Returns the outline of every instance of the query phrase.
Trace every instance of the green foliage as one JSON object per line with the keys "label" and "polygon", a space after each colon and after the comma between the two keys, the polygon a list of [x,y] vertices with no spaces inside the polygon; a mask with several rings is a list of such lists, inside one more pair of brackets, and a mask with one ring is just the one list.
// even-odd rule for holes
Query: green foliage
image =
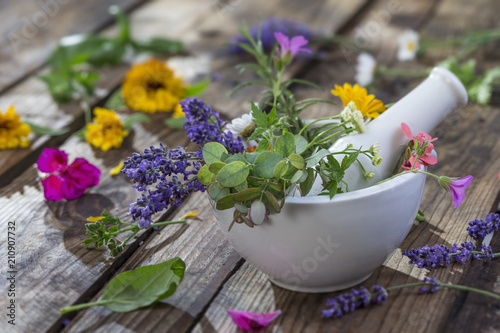
{"label": "green foliage", "polygon": [[62,314],[88,307],[102,305],[115,312],[129,312],[152,304],[173,295],[184,276],[186,265],[179,257],[174,258],[158,264],[143,266],[130,271],[123,272],[115,277],[110,282],[105,288],[102,295],[97,302],[81,304],[61,309]]}
{"label": "green foliage", "polygon": [[146,115],[142,113],[136,113],[132,115],[131,115],[125,119],[124,124],[124,128],[127,130],[131,130],[134,124],[141,123],[150,123],[151,119]]}
{"label": "green foliage", "polygon": [[[47,73],[40,76],[41,80],[45,82],[50,93],[56,102],[61,103],[69,102],[77,96],[92,94],[99,79],[99,75],[84,69],[89,66],[98,67],[116,65],[122,63],[127,47],[132,46],[136,52],[148,52],[158,54],[173,54],[181,52],[183,48],[182,42],[160,38],[154,38],[145,40],[135,39],[130,34],[130,23],[124,12],[117,6],[111,6],[109,10],[116,20],[119,26],[119,31],[117,35],[110,38],[97,35],[82,35],[70,36],[63,38],[48,60],[51,70]],[[107,107],[114,110],[118,107]],[[198,85],[197,89],[204,89]]]}

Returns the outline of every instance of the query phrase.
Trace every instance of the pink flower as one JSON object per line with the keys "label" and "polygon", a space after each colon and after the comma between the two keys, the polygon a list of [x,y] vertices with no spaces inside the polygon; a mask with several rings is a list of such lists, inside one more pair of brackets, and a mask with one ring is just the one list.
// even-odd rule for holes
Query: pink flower
{"label": "pink flower", "polygon": [[410,159],[401,167],[410,171],[412,164],[416,170],[420,169],[420,163],[424,164],[425,166],[437,164],[437,158],[433,156],[429,155],[434,149],[432,142],[437,140],[437,138],[433,138],[428,134],[424,132],[419,132],[414,138],[409,127],[406,123],[401,123],[401,128],[403,132],[408,138],[410,141],[410,146],[415,146],[415,143],[418,139],[419,146],[423,148],[426,144],[425,151],[412,151],[412,155]]}
{"label": "pink flower", "polygon": [[95,186],[99,183],[100,171],[97,167],[91,164],[83,158],[76,158],[74,162],[68,166],[68,154],[63,151],[56,148],[45,148],[42,152],[37,162],[38,168],[41,172],[51,174],[41,180],[44,190],[44,195],[46,200],[57,201],[64,199],[70,200],[75,199],[81,196],[87,188]]}
{"label": "pink flower", "polygon": [[280,32],[275,32],[274,35],[279,44],[281,48],[281,53],[283,58],[289,52],[291,57],[292,57],[299,52],[303,52],[312,53],[309,49],[301,47],[308,44],[307,38],[306,40],[302,35],[296,36],[291,39],[287,36]]}
{"label": "pink flower", "polygon": [[258,313],[241,311],[233,310],[228,310],[227,313],[231,316],[234,323],[240,328],[244,330],[257,329],[263,328],[268,326],[271,321],[281,314],[280,310],[274,312],[268,313]]}
{"label": "pink flower", "polygon": [[453,201],[454,203],[454,208],[457,208],[462,202],[465,197],[465,189],[470,185],[473,178],[473,176],[469,175],[465,177],[460,179],[453,179],[451,183],[448,184],[450,195],[451,193]]}

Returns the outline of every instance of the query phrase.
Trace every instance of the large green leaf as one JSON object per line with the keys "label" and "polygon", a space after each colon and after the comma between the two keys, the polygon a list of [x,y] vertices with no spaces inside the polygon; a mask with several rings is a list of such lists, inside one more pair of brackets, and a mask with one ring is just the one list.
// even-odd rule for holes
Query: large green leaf
{"label": "large green leaf", "polygon": [[297,135],[299,134],[295,135],[295,153],[300,154],[305,151],[306,147],[307,149],[308,141],[301,135]]}
{"label": "large green leaf", "polygon": [[147,306],[157,301],[168,297],[174,294],[184,275],[186,265],[180,258],[176,257],[167,261],[153,265],[143,266],[133,270],[122,273],[115,277],[106,287],[101,297],[97,302],[82,304],[62,309],[60,313],[65,313],[96,305],[102,305],[115,312],[126,312],[135,310],[142,307]]}
{"label": "large green leaf", "polygon": [[211,184],[208,188],[208,192],[211,198],[215,201],[217,201],[226,196],[230,194],[230,189],[228,188],[219,188],[217,184]]}
{"label": "large green leaf", "polygon": [[240,161],[235,161],[228,164],[221,168],[217,176],[217,178],[220,184],[225,187],[234,187],[245,182],[247,177],[249,174],[249,170],[246,164]]}
{"label": "large green leaf", "polygon": [[205,185],[209,185],[210,184],[215,180],[215,175],[209,170],[209,166],[205,164],[198,172],[197,174],[198,180],[201,184]]}
{"label": "large green leaf", "polygon": [[261,196],[262,192],[261,188],[251,187],[237,193],[233,195],[233,199],[237,202],[244,202],[258,197]]}
{"label": "large green leaf", "polygon": [[202,150],[202,154],[205,161],[207,165],[209,165],[215,162],[221,162],[221,158],[224,153],[226,154],[228,153],[226,148],[221,144],[216,142],[210,142],[206,144],[205,144]]}
{"label": "large green leaf", "polygon": [[254,162],[255,170],[259,176],[269,179],[273,178],[273,172],[276,166],[283,158],[279,155],[274,152],[270,151],[266,151],[259,153]]}

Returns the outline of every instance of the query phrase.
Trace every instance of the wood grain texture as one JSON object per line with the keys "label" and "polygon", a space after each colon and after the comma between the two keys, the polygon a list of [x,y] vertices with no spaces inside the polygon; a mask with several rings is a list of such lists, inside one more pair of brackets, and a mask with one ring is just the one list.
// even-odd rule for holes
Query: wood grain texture
{"label": "wood grain texture", "polygon": [[27,75],[32,73],[43,65],[61,37],[72,34],[89,33],[99,30],[114,21],[107,11],[109,6],[115,4],[128,11],[146,1],[144,0],[126,0],[122,1],[110,0],[100,1],[96,0],[88,1],[64,0],[42,0],[40,1],[3,1],[0,5],[0,41],[3,46],[0,52],[0,92],[11,86]]}

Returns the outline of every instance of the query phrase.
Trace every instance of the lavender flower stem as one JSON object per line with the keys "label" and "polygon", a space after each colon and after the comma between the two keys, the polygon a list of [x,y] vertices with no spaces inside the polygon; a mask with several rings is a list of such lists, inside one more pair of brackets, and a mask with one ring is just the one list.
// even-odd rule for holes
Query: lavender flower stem
{"label": "lavender flower stem", "polygon": [[151,226],[154,227],[167,225],[174,224],[180,224],[185,223],[188,221],[186,220],[178,220],[176,221],[168,221],[152,223]]}
{"label": "lavender flower stem", "polygon": [[[472,292],[486,296],[491,297],[495,299],[500,299],[500,295],[494,293],[479,289],[471,287],[460,285],[440,283],[439,287],[444,287],[452,289],[461,290],[465,291]],[[419,282],[415,283],[411,283],[384,288],[388,291],[400,289],[409,287],[413,287],[428,286],[432,284],[426,283]]]}

